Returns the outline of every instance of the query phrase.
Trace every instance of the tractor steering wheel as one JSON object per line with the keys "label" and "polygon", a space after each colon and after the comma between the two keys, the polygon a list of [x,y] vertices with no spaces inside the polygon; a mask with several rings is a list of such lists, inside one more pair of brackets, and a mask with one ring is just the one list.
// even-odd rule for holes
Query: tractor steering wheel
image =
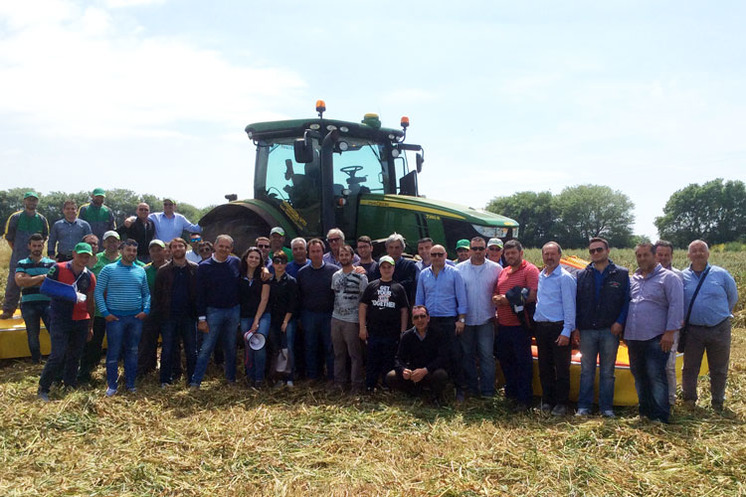
{"label": "tractor steering wheel", "polygon": [[350,179],[357,177],[355,176],[357,172],[362,170],[363,166],[358,165],[354,165],[352,166],[347,166],[340,169],[340,171],[346,173]]}

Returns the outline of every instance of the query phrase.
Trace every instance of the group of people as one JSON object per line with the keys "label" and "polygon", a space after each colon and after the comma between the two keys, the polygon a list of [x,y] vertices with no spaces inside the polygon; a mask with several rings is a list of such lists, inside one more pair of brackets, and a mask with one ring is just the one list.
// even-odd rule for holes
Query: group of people
{"label": "group of people", "polygon": [[[497,360],[505,378],[505,396],[518,412],[531,408],[533,400],[531,343],[536,340],[541,388],[540,411],[559,416],[569,414],[570,361],[573,346],[582,353],[578,417],[592,413],[597,365],[599,370],[599,414],[613,418],[614,370],[617,350],[622,337],[627,346],[642,416],[667,423],[676,397],[676,348],[685,352],[682,388],[685,403],[697,401],[697,378],[703,354],[708,353],[713,408],[723,409],[730,345],[730,318],[738,297],[735,282],[725,269],[710,264],[707,243],[697,239],[688,246],[689,267],[680,272],[670,266],[674,246],[667,242],[641,243],[635,249],[638,268],[633,274],[609,260],[610,246],[602,237],[589,240],[590,265],[574,274],[560,264],[563,249],[553,240],[542,247],[543,269],[525,260],[520,241],[476,238],[457,241],[457,260],[449,261],[446,248],[427,237],[417,241],[418,261],[403,256],[407,241],[395,232],[385,242],[386,254],[374,261],[372,239],[361,235],[352,249],[341,230],[331,229],[325,239],[294,238],[286,248],[284,229],[275,226],[239,256],[233,255],[234,241],[228,234],[220,234],[213,243],[201,240],[201,228],[174,212],[175,202],[164,200],[164,213],[151,213],[146,203],[117,231],[106,222],[105,191],[95,190],[92,203],[77,214],[74,203],[62,206],[66,218],[54,224],[48,243],[49,258],[42,257],[47,222],[34,212],[38,196],[30,191],[24,200],[26,209],[9,220],[6,236],[13,248],[13,281],[22,291],[22,314],[26,321],[32,360],[39,361],[38,320],[45,319],[53,347],[40,378],[39,397],[45,400],[55,379],[70,387],[88,379],[100,359],[102,339],[106,336],[106,396],[118,393],[120,359],[124,360],[124,388],[135,392],[137,377],[156,369],[158,337],[162,340],[159,374],[163,389],[184,376],[190,388],[199,389],[211,360],[223,364],[226,381],[236,384],[238,344],[242,342],[245,379],[253,386],[292,386],[300,376],[356,393],[372,392],[383,386],[426,395],[439,404],[450,384],[459,403],[467,396],[494,397]],[[45,279],[72,286],[76,299],[56,294]],[[187,374],[181,370],[183,349]],[[6,292],[5,311],[12,303]]]}

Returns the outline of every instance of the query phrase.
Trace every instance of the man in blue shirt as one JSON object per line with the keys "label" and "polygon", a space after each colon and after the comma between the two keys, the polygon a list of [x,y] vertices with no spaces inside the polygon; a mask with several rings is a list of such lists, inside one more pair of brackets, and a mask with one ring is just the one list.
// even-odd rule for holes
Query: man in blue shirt
{"label": "man in blue shirt", "polygon": [[51,228],[48,243],[48,254],[50,258],[55,258],[55,254],[59,262],[67,261],[72,259],[73,248],[87,235],[92,233],[91,225],[88,222],[78,218],[77,213],[77,206],[74,200],[66,200],[63,204],[63,212],[64,218],[55,222]]}
{"label": "man in blue shirt", "polygon": [[154,238],[164,241],[164,243],[168,243],[173,239],[182,236],[183,230],[192,233],[201,233],[201,227],[197,224],[193,224],[183,215],[175,212],[176,204],[173,200],[166,198],[163,202],[163,212],[150,213],[148,217],[155,224],[155,234]]}
{"label": "man in blue shirt", "polygon": [[630,301],[624,337],[628,347],[631,371],[635,380],[639,403],[639,414],[668,424],[670,414],[670,405],[666,372],[666,363],[676,334],[680,328],[683,320],[683,289],[681,281],[670,271],[666,270],[655,260],[654,247],[651,243],[641,243],[636,246],[635,253],[639,269],[630,278]]}
{"label": "man in blue shirt", "polygon": [[[486,259],[486,243],[482,237],[473,237],[470,242],[470,259],[457,265],[457,269],[461,274],[465,284],[468,304],[468,311],[465,317],[465,327],[460,339],[463,355],[463,366],[465,378],[470,394],[489,398],[495,395],[495,376],[496,366],[493,353],[495,329],[495,306],[492,300],[492,295],[502,268],[497,264]],[[478,375],[477,362],[480,368]]]}
{"label": "man in blue shirt", "polygon": [[534,317],[536,324],[535,333],[538,353],[539,371],[542,390],[542,412],[550,412],[555,416],[564,416],[567,412],[567,404],[569,395],[571,350],[570,339],[572,331],[575,327],[576,297],[577,286],[575,278],[567,271],[560,266],[561,248],[557,242],[549,242],[542,247],[542,256],[545,267],[540,273],[537,294],[537,304]]}
{"label": "man in blue shirt", "polygon": [[[738,293],[734,279],[725,269],[708,263],[709,255],[708,245],[703,240],[695,240],[688,246],[688,257],[692,264],[683,271],[685,311],[691,307],[684,353],[684,361],[682,383],[684,401],[693,406],[697,399],[697,378],[703,354],[707,353],[710,375],[712,407],[719,412],[723,407],[730,351],[732,312],[738,300]],[[694,292],[701,281],[703,283],[693,303]]]}
{"label": "man in blue shirt", "polygon": [[457,401],[463,401],[465,385],[461,345],[459,338],[465,327],[465,320],[468,309],[467,303],[466,288],[461,273],[455,267],[446,265],[446,249],[441,245],[434,245],[430,251],[431,265],[420,273],[417,283],[415,305],[424,306],[430,311],[430,328],[439,330],[448,344],[450,363],[450,375],[453,379],[457,389]]}

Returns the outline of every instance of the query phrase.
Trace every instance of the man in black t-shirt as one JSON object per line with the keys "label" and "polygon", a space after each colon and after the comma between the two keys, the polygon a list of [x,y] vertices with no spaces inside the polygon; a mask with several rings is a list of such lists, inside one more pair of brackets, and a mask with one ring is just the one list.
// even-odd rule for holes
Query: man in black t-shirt
{"label": "man in black t-shirt", "polygon": [[381,278],[368,284],[361,298],[359,311],[360,327],[360,338],[367,341],[366,390],[370,393],[374,390],[379,378],[393,368],[394,359],[400,335],[405,331],[408,321],[408,313],[409,301],[405,290],[403,286],[393,281],[394,265],[394,259],[389,256],[382,256],[379,261],[379,270],[381,274]]}

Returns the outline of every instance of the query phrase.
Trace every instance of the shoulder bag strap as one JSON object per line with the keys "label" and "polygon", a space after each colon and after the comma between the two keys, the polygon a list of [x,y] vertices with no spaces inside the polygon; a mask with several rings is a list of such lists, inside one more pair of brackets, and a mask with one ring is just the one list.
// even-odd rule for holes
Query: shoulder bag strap
{"label": "shoulder bag strap", "polygon": [[704,271],[700,280],[697,286],[690,302],[686,317],[684,324],[684,329],[688,326],[691,313],[692,312],[693,304],[711,267],[712,266],[708,266],[706,270]]}

